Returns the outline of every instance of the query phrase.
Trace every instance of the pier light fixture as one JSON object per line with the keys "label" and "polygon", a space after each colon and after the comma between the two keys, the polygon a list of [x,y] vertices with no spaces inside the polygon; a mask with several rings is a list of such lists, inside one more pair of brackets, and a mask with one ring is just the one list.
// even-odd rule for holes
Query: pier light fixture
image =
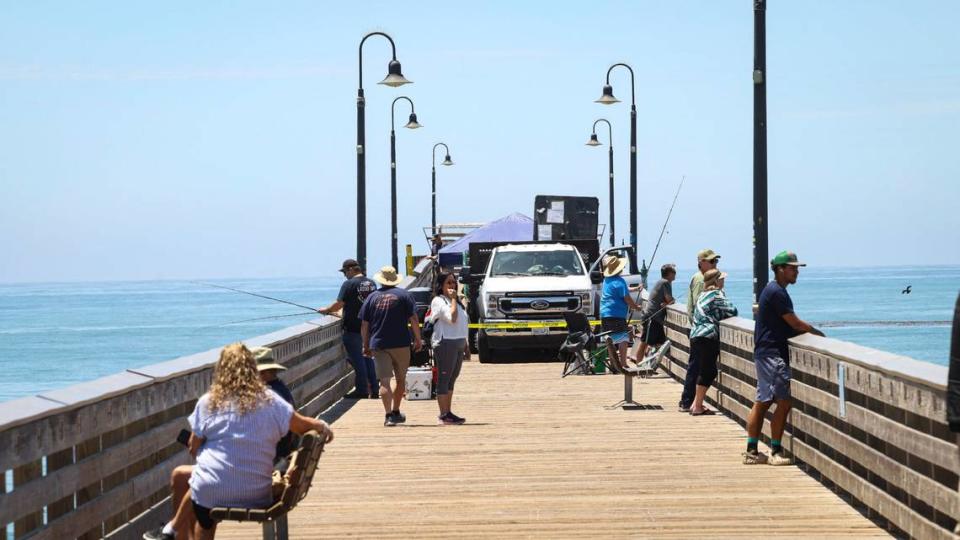
{"label": "pier light fixture", "polygon": [[615,208],[614,185],[614,162],[613,155],[612,126],[610,122],[604,118],[600,118],[594,122],[590,139],[585,145],[594,147],[603,145],[599,141],[596,132],[597,123],[603,122],[607,124],[608,128],[608,174],[609,196],[609,217],[610,243],[611,247],[615,245]]}
{"label": "pier light fixture", "polygon": [[432,211],[431,216],[431,229],[433,235],[437,233],[436,221],[436,150],[438,146],[443,146],[446,153],[444,160],[440,165],[449,166],[455,165],[451,158],[449,149],[446,144],[442,142],[438,142],[433,146],[432,159],[431,207]]}
{"label": "pier light fixture", "polygon": [[601,97],[594,102],[607,105],[611,105],[620,102],[613,94],[613,89],[610,83],[610,75],[614,68],[621,67],[625,68],[630,72],[631,88],[631,105],[630,118],[631,122],[630,159],[630,244],[633,248],[634,254],[630,259],[630,273],[635,274],[639,272],[637,265],[636,256],[638,250],[637,239],[637,155],[636,109],[635,92],[635,77],[633,69],[627,63],[616,63],[609,67],[606,76],[606,80]]}
{"label": "pier light fixture", "polygon": [[603,88],[602,96],[594,102],[609,105],[621,102],[613,94],[613,90],[611,85],[607,84]]}
{"label": "pier light fixture", "polygon": [[419,123],[416,115],[413,101],[407,96],[399,96],[392,101],[391,108],[390,155],[391,195],[391,260],[394,268],[399,268],[398,263],[398,237],[397,214],[397,186],[396,145],[395,118],[395,107],[397,102],[401,100],[407,101],[411,108],[408,122],[404,127],[410,129],[416,129],[423,126]]}
{"label": "pier light fixture", "polygon": [[412,83],[412,81],[407,80],[403,75],[401,71],[401,63],[394,58],[388,65],[388,75],[383,80],[378,83],[384,85],[392,87],[397,87]]}
{"label": "pier light fixture", "polygon": [[387,39],[391,46],[392,58],[388,65],[388,74],[379,84],[396,87],[412,83],[403,76],[400,63],[397,59],[395,43],[390,36],[382,32],[370,32],[361,39],[358,49],[358,71],[357,114],[357,142],[356,146],[357,160],[357,212],[356,259],[362,268],[367,269],[366,246],[366,213],[365,156],[365,99],[363,87],[363,46],[367,39],[373,36],[379,36]]}

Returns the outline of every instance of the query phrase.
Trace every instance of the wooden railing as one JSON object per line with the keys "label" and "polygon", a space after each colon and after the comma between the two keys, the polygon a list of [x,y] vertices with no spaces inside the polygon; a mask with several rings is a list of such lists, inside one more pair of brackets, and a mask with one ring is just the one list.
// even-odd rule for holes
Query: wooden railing
{"label": "wooden railing", "polygon": [[[803,334],[789,341],[793,403],[783,444],[800,466],[897,534],[923,539],[950,538],[960,511],[957,487],[960,462],[954,436],[948,429],[945,404],[947,368],[832,339]],[[734,317],[721,323],[721,350],[717,383],[708,393],[709,402],[743,426],[755,398],[756,374],[752,356],[754,321]],[[667,316],[667,336],[673,345],[663,369],[682,382],[686,372],[689,349],[687,316],[684,310],[672,305]],[[778,504],[789,504],[789,494],[779,494]],[[764,439],[769,442],[769,422],[764,422]]]}
{"label": "wooden railing", "polygon": [[[18,539],[100,538],[139,539],[144,531],[163,523],[172,513],[169,502],[169,472],[177,465],[188,463],[189,456],[175,439],[198,399],[208,388],[219,353],[217,349],[138,369],[134,369],[78,385],[0,404],[0,468],[7,480],[0,496],[0,524],[5,535]],[[314,416],[343,396],[354,379],[342,348],[339,318],[327,317],[320,321],[303,324],[245,341],[250,346],[268,345],[274,349],[277,360],[288,368],[282,377],[290,388],[301,413]]]}

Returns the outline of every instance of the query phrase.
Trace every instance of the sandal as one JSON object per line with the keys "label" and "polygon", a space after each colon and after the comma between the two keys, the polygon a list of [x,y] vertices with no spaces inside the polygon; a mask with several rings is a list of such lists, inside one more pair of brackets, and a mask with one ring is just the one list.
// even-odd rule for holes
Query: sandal
{"label": "sandal", "polygon": [[702,411],[698,412],[690,411],[690,415],[694,416],[709,415],[716,415],[715,411],[709,409],[705,409]]}

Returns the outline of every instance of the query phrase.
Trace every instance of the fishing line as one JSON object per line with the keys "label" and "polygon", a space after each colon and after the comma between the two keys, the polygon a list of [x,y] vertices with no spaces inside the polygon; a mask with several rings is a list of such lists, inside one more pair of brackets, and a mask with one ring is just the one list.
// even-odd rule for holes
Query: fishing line
{"label": "fishing line", "polygon": [[668,213],[660,233],[659,237],[652,255],[651,256],[650,268],[653,266],[653,262],[666,229],[673,211],[684,182],[685,180],[685,175],[683,175]]}
{"label": "fishing line", "polygon": [[311,311],[309,312],[301,312],[289,314],[260,317],[241,320],[224,323],[216,326],[220,327],[230,325],[243,323],[257,321],[292,317],[306,315],[317,315],[317,311]]}
{"label": "fishing line", "polygon": [[194,281],[190,281],[193,283],[207,286],[222,289],[253,296],[274,301],[279,302],[309,310],[317,314],[317,309],[312,307],[264,295],[225,286],[202,282]]}

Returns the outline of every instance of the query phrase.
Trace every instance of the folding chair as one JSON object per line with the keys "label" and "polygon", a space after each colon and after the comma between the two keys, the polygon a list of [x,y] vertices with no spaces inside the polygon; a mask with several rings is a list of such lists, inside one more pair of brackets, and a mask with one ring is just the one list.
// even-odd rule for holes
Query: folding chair
{"label": "folding chair", "polygon": [[564,317],[567,327],[568,335],[558,354],[559,358],[565,362],[562,377],[572,374],[589,374],[593,373],[594,362],[599,359],[607,369],[617,372],[606,352],[606,347],[599,347],[601,340],[610,332],[593,333],[589,319],[583,313],[565,313]]}

